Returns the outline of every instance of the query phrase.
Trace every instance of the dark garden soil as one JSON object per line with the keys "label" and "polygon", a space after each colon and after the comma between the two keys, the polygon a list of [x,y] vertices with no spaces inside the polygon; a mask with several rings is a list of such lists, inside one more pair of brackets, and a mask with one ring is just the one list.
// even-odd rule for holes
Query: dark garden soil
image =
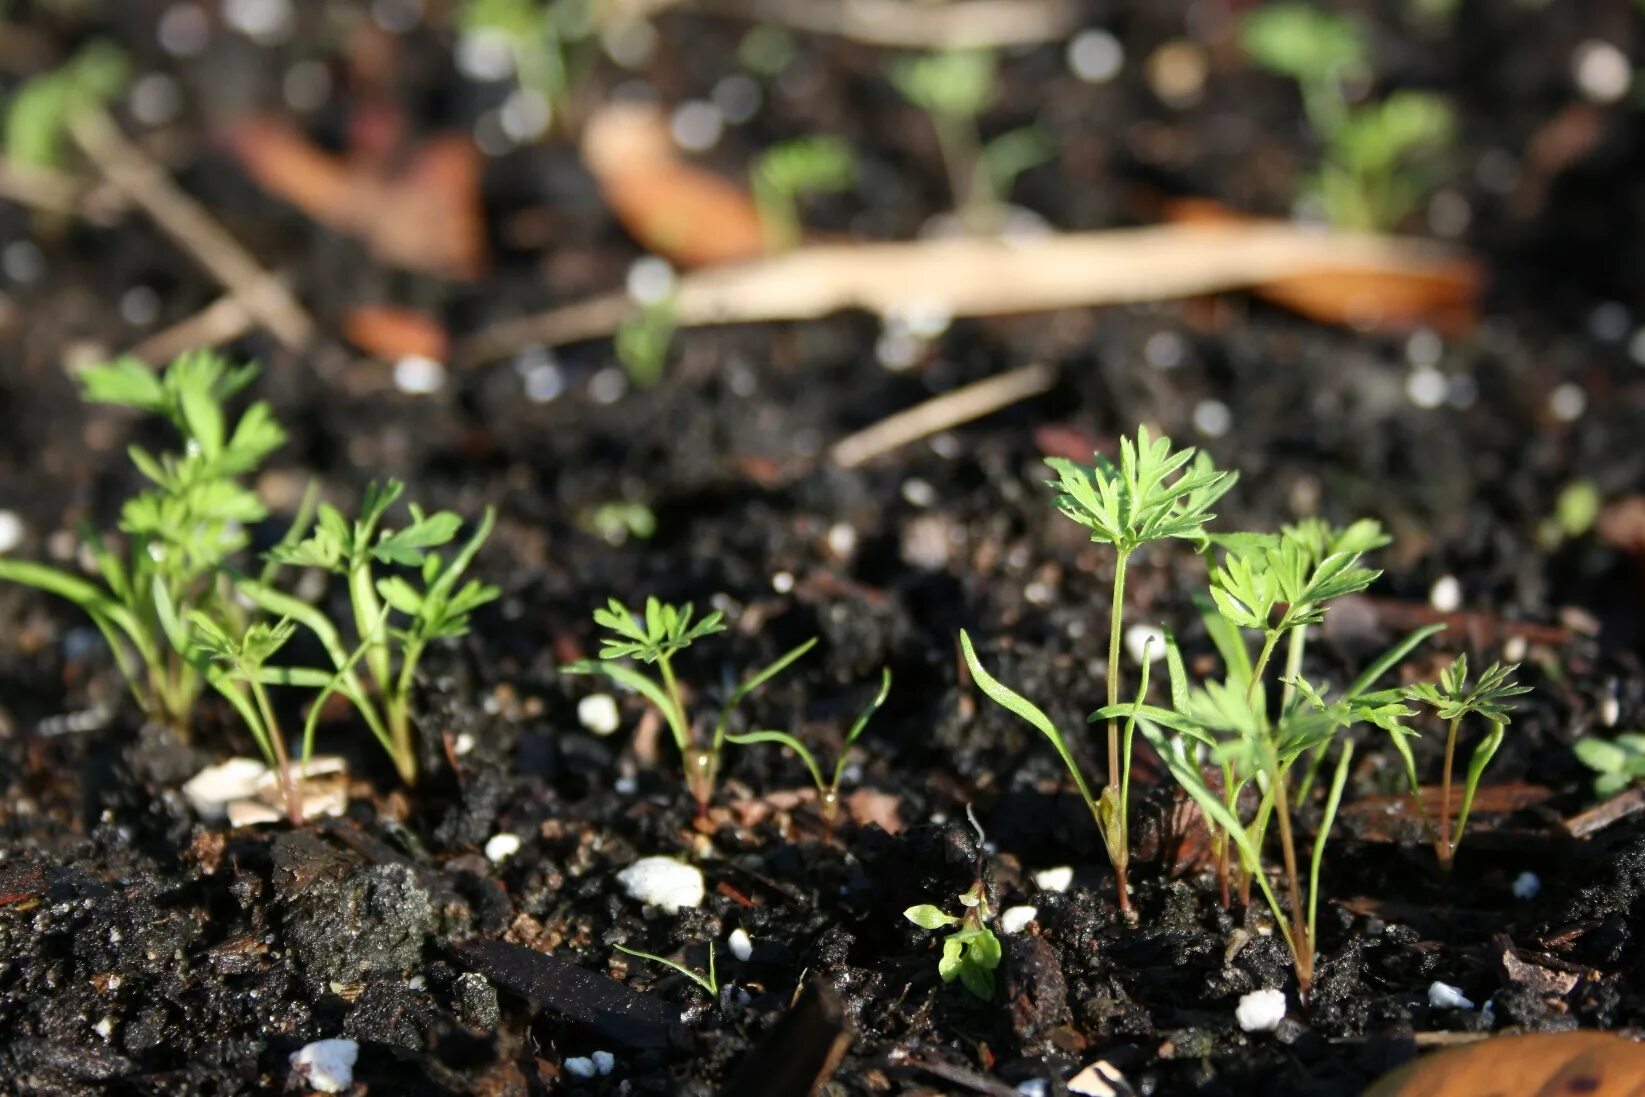
{"label": "dark garden soil", "polygon": [[[1633,105],[1585,106],[1571,80],[1572,51],[1589,38],[1645,46],[1637,4],[1464,0],[1453,26],[1423,24],[1392,0],[1374,5],[1381,80],[1453,95],[1464,119],[1441,221],[1486,260],[1491,286],[1480,329],[1454,341],[1321,327],[1240,297],[952,325],[907,372],[881,366],[874,318],[684,332],[662,383],[601,400],[616,362],[608,341],[558,351],[563,394],[526,399],[522,360],[452,372],[438,393],[411,396],[333,341],[299,356],[254,333],[228,349],[266,364],[259,386],[293,436],[259,486],[278,514],[256,537],[271,544],[309,476],[351,501],[371,477],[401,476],[424,505],[501,516],[477,571],[504,589],[464,640],[431,654],[421,686],[425,781],[408,791],[360,728],[342,717],[323,726],[321,750],[349,757],[355,782],[347,815],[297,828],[202,825],[177,790],[204,763],[256,749],[223,709],[207,704],[191,746],[142,726],[94,629],[64,603],[0,585],[0,1093],[232,1094],[282,1091],[294,1049],[329,1036],[360,1042],[356,1082],[372,1094],[804,1094],[821,1074],[835,1094],[1065,1092],[1064,1079],[1104,1058],[1141,1094],[1350,1094],[1443,1035],[1515,1029],[1645,1029],[1645,814],[1573,838],[1565,823],[1594,802],[1570,745],[1615,697],[1620,729],[1645,721],[1645,558],[1594,535],[1547,538],[1559,491],[1585,477],[1611,502],[1645,489],[1645,344],[1645,116]],[[1120,917],[1100,840],[1050,747],[962,680],[955,634],[970,628],[992,670],[1071,728],[1101,702],[1111,558],[1047,505],[1042,455],[1111,447],[1144,421],[1242,471],[1216,528],[1270,528],[1304,514],[1379,517],[1395,536],[1372,596],[1336,612],[1309,651],[1309,676],[1337,682],[1432,612],[1428,592],[1444,576],[1461,582],[1463,614],[1406,671],[1426,678],[1455,653],[1520,659],[1533,686],[1488,777],[1528,807],[1482,813],[1448,882],[1403,814],[1398,756],[1363,730],[1345,821],[1325,862],[1321,978],[1304,1007],[1265,909],[1223,911],[1205,860],[1145,755],[1134,926]],[[268,49],[218,26],[207,54],[179,60],[156,44],[158,3],[12,4],[0,64],[11,81],[101,33],[183,91],[184,115],[157,128],[119,117],[336,334],[345,305],[393,299],[435,313],[455,333],[617,285],[639,250],[607,216],[570,143],[556,137],[488,161],[484,194],[495,267],[468,285],[395,272],[250,184],[213,135],[236,112],[281,109],[282,74],[318,59],[345,85],[346,25],[373,5],[302,3],[296,36]],[[1023,178],[1014,198],[1061,228],[1135,224],[1160,193],[1198,194],[1281,215],[1314,151],[1289,85],[1245,67],[1221,27],[1241,4],[1089,3],[1083,21],[1116,34],[1127,62],[1113,83],[1087,86],[1068,73],[1061,43],[1010,52],[990,130],[1042,117],[1062,153]],[[206,307],[221,290],[138,213],[107,227],[51,219],[0,201],[0,503],[25,523],[17,556],[63,558],[81,521],[111,529],[134,478],[122,453],[154,425],[80,403],[64,363],[99,359],[143,338],[116,306],[134,285],[158,292],[157,329]],[[851,787],[870,790],[831,837],[804,796],[805,770],[776,749],[734,750],[713,810],[696,819],[667,735],[632,734],[644,711],[627,699],[617,735],[585,731],[576,702],[602,686],[555,669],[595,650],[592,607],[650,595],[725,609],[732,631],[687,653],[681,676],[705,692],[815,634],[822,644],[751,703],[758,721],[832,748],[889,666],[895,687],[860,745]],[[798,61],[707,159],[730,173],[772,140],[826,130],[850,137],[866,164],[858,192],[819,205],[818,228],[908,239],[948,198],[929,131],[880,78],[881,51],[836,40],[800,38]],[[828,444],[932,394],[1035,360],[1059,367],[1053,392],[847,472],[827,464]],[[934,937],[900,916],[912,903],[952,903],[980,869],[998,908],[1034,905],[1035,926],[1007,937],[999,1000],[985,1004],[938,980]],[[443,4],[428,2],[423,26],[392,36],[396,95],[415,134],[469,126],[502,92],[455,74]],[[745,23],[668,13],[647,77],[667,103],[702,95],[734,71]],[[1190,604],[1204,565],[1188,548],[1147,551],[1132,569],[1128,617],[1172,625],[1193,660],[1211,651]],[[627,898],[615,874],[652,853],[689,858],[708,878],[702,907],[668,915]],[[1148,86],[1146,58],[1190,29],[1210,42],[1210,81],[1196,104],[1169,108]],[[651,507],[656,533],[615,547],[589,529],[590,512],[619,499]],[[1291,1014],[1275,1034],[1243,1034],[1234,1017],[1241,994],[1285,986]],[[720,1001],[615,943],[706,965],[705,943],[719,942]],[[1423,410],[1406,395],[1410,372],[1431,359],[1450,381],[1451,405]],[[342,90],[300,124],[332,146],[349,125]],[[616,1057],[610,1075],[578,1079],[562,1063],[600,1050]],[[1227,405],[1227,433],[1205,436],[1193,413],[1207,399]],[[1430,1007],[1436,979],[1490,1010]],[[1066,892],[1038,888],[1035,871],[1074,866]],[[500,832],[522,844],[500,864],[481,851]],[[1434,775],[1442,736],[1427,735],[1418,756]],[[724,944],[739,927],[754,944],[742,962]],[[635,76],[599,71],[590,98]]]}

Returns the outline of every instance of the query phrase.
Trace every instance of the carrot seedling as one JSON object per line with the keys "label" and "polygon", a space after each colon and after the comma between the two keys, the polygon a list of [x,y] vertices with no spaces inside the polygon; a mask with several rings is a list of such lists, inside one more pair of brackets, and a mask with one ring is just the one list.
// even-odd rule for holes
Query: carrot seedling
{"label": "carrot seedling", "polygon": [[[1507,699],[1530,692],[1530,688],[1515,684],[1511,677],[1518,664],[1492,663],[1469,688],[1466,655],[1458,655],[1453,663],[1441,671],[1438,682],[1407,686],[1403,696],[1431,707],[1448,724],[1441,783],[1441,798],[1437,828],[1432,822],[1423,803],[1415,762],[1408,743],[1396,736],[1395,743],[1401,753],[1413,799],[1428,824],[1440,866],[1448,875],[1464,833],[1480,778],[1502,742],[1512,706]],[[1490,730],[1476,746],[1469,763],[1453,837],[1451,809],[1454,759],[1462,719],[1469,715],[1478,715],[1490,724]]]}
{"label": "carrot seedling", "polygon": [[958,916],[949,915],[933,904],[921,904],[909,907],[903,913],[907,920],[927,930],[953,929],[943,940],[942,954],[938,963],[939,975],[945,984],[958,980],[967,991],[983,1001],[992,1001],[995,993],[995,972],[1001,962],[1002,948],[998,938],[988,924],[992,916],[980,879],[969,890],[958,897],[964,913]]}
{"label": "carrot seedling", "polygon": [[882,670],[882,682],[879,691],[858,716],[844,737],[831,779],[825,782],[821,769],[813,753],[795,737],[779,730],[761,730],[744,733],[727,733],[726,740],[739,745],[752,745],[760,743],[776,743],[792,749],[804,763],[816,786],[820,813],[829,828],[834,827],[838,818],[840,803],[839,791],[850,749],[889,694],[892,679],[889,667]]}
{"label": "carrot seedling", "polygon": [[789,250],[801,243],[802,229],[798,209],[801,198],[848,190],[856,180],[855,159],[850,145],[841,138],[822,135],[790,140],[773,146],[760,154],[750,172],[752,191],[768,248],[773,251]]}
{"label": "carrot seedling", "polygon": [[[672,662],[674,656],[698,640],[725,630],[723,615],[716,611],[694,621],[693,605],[676,606],[648,597],[643,614],[634,613],[613,597],[606,608],[594,610],[594,621],[608,632],[598,659],[574,662],[561,668],[564,673],[602,675],[639,693],[663,716],[681,753],[687,787],[703,810],[712,799],[732,718],[744,699],[815,646],[816,637],[795,647],[760,670],[748,675],[733,691],[722,708],[706,746],[700,743],[685,705]],[[659,677],[653,678],[618,659],[657,666]]]}

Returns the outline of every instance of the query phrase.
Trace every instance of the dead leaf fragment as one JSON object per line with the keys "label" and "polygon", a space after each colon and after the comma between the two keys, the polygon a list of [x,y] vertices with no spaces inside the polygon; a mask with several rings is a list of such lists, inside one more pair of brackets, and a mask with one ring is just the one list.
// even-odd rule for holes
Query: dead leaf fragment
{"label": "dead leaf fragment", "polygon": [[1563,1097],[1580,1094],[1590,1097],[1625,1097],[1645,1094],[1645,1047],[1613,1034],[1590,1031],[1556,1032],[1498,1037],[1428,1055],[1391,1072],[1367,1089],[1362,1097],[1528,1097]]}
{"label": "dead leaf fragment", "polygon": [[645,248],[683,266],[706,266],[758,257],[766,252],[764,231],[752,199],[745,190],[726,179],[679,157],[662,112],[649,104],[623,103],[600,108],[586,123],[581,146],[583,161],[598,183],[605,202],[630,235]]}
{"label": "dead leaf fragment", "polygon": [[445,362],[449,351],[449,338],[446,331],[437,319],[420,311],[392,305],[363,305],[349,310],[343,321],[343,333],[350,343],[371,355],[390,360],[408,356],[417,356]]}
{"label": "dead leaf fragment", "polygon": [[321,149],[284,120],[252,116],[235,121],[225,135],[230,151],[259,186],[294,205],[313,220],[337,232],[361,239],[374,257],[387,265],[442,277],[470,280],[484,272],[487,260],[483,214],[480,197],[481,154],[465,135],[436,136],[411,149],[397,166],[386,166],[378,156],[339,156]]}
{"label": "dead leaf fragment", "polygon": [[[1270,279],[1251,286],[1251,294],[1319,322],[1368,329],[1401,331],[1425,325],[1448,335],[1464,335],[1477,325],[1477,301],[1482,290],[1483,272],[1475,259],[1456,255],[1442,261],[1417,264],[1392,263],[1384,267],[1325,267],[1300,275]],[[1208,199],[1180,199],[1165,205],[1166,220],[1186,224],[1251,224],[1264,219],[1246,216]]]}

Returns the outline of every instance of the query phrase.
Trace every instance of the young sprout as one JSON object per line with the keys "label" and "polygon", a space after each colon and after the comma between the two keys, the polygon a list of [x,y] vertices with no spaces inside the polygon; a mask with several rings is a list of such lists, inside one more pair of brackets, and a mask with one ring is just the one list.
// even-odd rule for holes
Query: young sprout
{"label": "young sprout", "polygon": [[[1229,843],[1239,852],[1245,884],[1259,887],[1290,950],[1303,997],[1311,990],[1317,945],[1317,909],[1323,852],[1345,785],[1353,749],[1352,741],[1341,742],[1304,884],[1294,817],[1306,793],[1291,795],[1292,768],[1311,757],[1310,774],[1344,729],[1366,722],[1393,730],[1409,713],[1397,691],[1371,692],[1371,686],[1440,626],[1415,631],[1375,661],[1334,701],[1296,672],[1281,679],[1286,691],[1275,716],[1269,710],[1267,670],[1279,640],[1321,620],[1328,601],[1366,588],[1379,573],[1360,565],[1364,551],[1383,542],[1379,527],[1363,522],[1339,531],[1313,523],[1287,528],[1281,535],[1238,534],[1215,539],[1227,550],[1224,564],[1212,572],[1213,613],[1206,626],[1226,665],[1223,679],[1190,685],[1174,637],[1165,641],[1172,700],[1168,708],[1143,704],[1115,705],[1101,711],[1099,717],[1135,719],[1179,785],[1196,801],[1212,827],[1225,905],[1229,900],[1225,859]],[[1269,882],[1263,856],[1270,824],[1277,830],[1286,903],[1282,903]],[[1253,785],[1260,795],[1255,815],[1247,822],[1240,813],[1240,793]],[[1220,770],[1222,790],[1214,792],[1200,768],[1203,754]],[[1261,633],[1259,655],[1253,660],[1241,629]]]}
{"label": "young sprout", "polygon": [[[1414,802],[1428,824],[1441,869],[1448,874],[1465,831],[1468,816],[1481,777],[1501,743],[1510,720],[1508,698],[1531,692],[1529,687],[1516,685],[1511,678],[1518,665],[1490,664],[1469,689],[1466,655],[1459,655],[1451,665],[1441,671],[1438,683],[1423,683],[1406,687],[1404,697],[1431,706],[1448,724],[1443,766],[1438,827],[1436,831],[1423,803],[1414,758],[1406,741],[1397,735],[1394,740],[1402,755]],[[1468,766],[1454,840],[1452,832],[1452,773],[1461,720],[1472,713],[1485,719],[1492,728],[1476,747]]]}
{"label": "young sprout", "polygon": [[545,132],[559,120],[570,118],[581,82],[597,61],[596,41],[603,5],[581,0],[463,0],[456,19],[464,36],[493,36],[507,46],[511,69],[521,92],[535,98],[543,115],[541,130]]}
{"label": "young sprout", "polygon": [[1610,741],[1593,735],[1576,739],[1572,748],[1578,759],[1597,773],[1593,786],[1595,794],[1601,797],[1610,797],[1622,791],[1645,775],[1645,734],[1637,732],[1623,732]]}
{"label": "young sprout", "polygon": [[[223,405],[256,377],[255,366],[234,368],[209,351],[185,354],[159,375],[134,358],[83,370],[78,379],[85,399],[162,415],[181,435],[181,451],[156,455],[137,445],[128,450],[131,460],[151,485],[124,503],[120,525],[128,547],[123,558],[90,531],[83,534],[102,584],[63,570],[28,561],[0,558],[0,580],[19,582],[65,598],[86,612],[106,639],[115,660],[145,716],[186,738],[203,677],[191,657],[199,621],[208,621],[225,636],[242,637],[251,617],[233,596],[222,569],[247,543],[246,527],[266,517],[264,505],[243,482],[286,438],[266,403],[253,403],[231,427]],[[293,529],[306,524],[306,512]]]}
{"label": "young sprout", "polygon": [[854,154],[849,144],[839,137],[825,135],[790,140],[771,147],[759,156],[751,171],[752,190],[768,247],[772,251],[789,250],[800,243],[802,231],[798,210],[799,198],[848,190],[856,178]]}
{"label": "young sprout", "polygon": [[861,734],[872,717],[884,703],[890,690],[892,677],[889,668],[883,668],[881,689],[857,717],[844,738],[831,780],[825,783],[820,767],[811,751],[793,735],[777,730],[762,730],[744,733],[727,733],[726,740],[739,745],[751,745],[761,743],[777,743],[792,749],[807,767],[817,789],[819,809],[825,823],[832,829],[837,822],[840,804],[839,790],[851,746]]}
{"label": "young sprout", "polygon": [[984,145],[977,120],[998,95],[997,63],[993,54],[983,49],[930,54],[900,59],[890,69],[890,79],[899,92],[930,117],[961,221],[972,232],[997,230],[1001,204],[1019,174],[1054,157],[1057,147],[1039,128],[1031,126],[1009,132]]}
{"label": "young sprout", "polygon": [[119,94],[130,79],[130,64],[124,52],[107,41],[92,41],[63,63],[27,81],[14,92],[5,115],[4,154],[13,167],[53,170],[62,166],[64,139],[73,116],[86,109],[100,107]]}
{"label": "young sprout", "polygon": [[[1120,690],[1120,656],[1127,566],[1132,555],[1145,544],[1177,537],[1204,543],[1204,527],[1214,516],[1208,509],[1234,484],[1237,474],[1216,469],[1208,456],[1191,448],[1173,452],[1169,438],[1152,438],[1146,427],[1139,427],[1136,440],[1121,438],[1121,461],[1118,468],[1099,453],[1092,468],[1058,457],[1046,461],[1059,478],[1048,485],[1058,491],[1057,505],[1064,515],[1089,529],[1092,542],[1113,546],[1117,558],[1110,612],[1107,669],[1108,707],[1117,704]],[[1108,722],[1107,780],[1098,819],[1116,873],[1121,910],[1129,910],[1128,763],[1122,765],[1119,724],[1112,718]],[[1072,769],[1073,763],[1058,735],[1048,733]],[[976,674],[975,657],[967,655]],[[1088,789],[1081,792],[1091,802]]]}
{"label": "young sprout", "polygon": [[673,297],[669,295],[659,300],[644,304],[639,312],[622,321],[614,336],[614,350],[631,383],[638,388],[650,388],[661,380],[678,326],[678,316]]}
{"label": "young sprout", "polygon": [[1431,172],[1421,171],[1420,158],[1444,152],[1454,138],[1455,120],[1451,106],[1436,94],[1401,89],[1380,101],[1356,106],[1349,101],[1348,85],[1369,73],[1368,51],[1364,36],[1353,22],[1303,3],[1277,3],[1258,8],[1247,17],[1244,29],[1245,50],[1261,67],[1296,80],[1309,123],[1324,144],[1323,162],[1310,187],[1330,222],[1357,231],[1393,230],[1416,207],[1435,182]]}
{"label": "young sprout", "polygon": [[959,916],[949,915],[933,904],[921,904],[909,907],[903,912],[906,919],[927,930],[954,929],[944,938],[942,954],[938,966],[939,975],[945,984],[958,980],[967,991],[983,1001],[992,1001],[995,993],[995,972],[1002,958],[1002,950],[999,940],[987,923],[992,916],[980,879],[958,899],[965,912]]}
{"label": "young sprout", "polygon": [[706,973],[698,973],[676,962],[657,955],[629,948],[621,944],[613,944],[617,950],[626,954],[658,963],[686,977],[706,992],[717,1003],[719,996],[719,984],[717,979],[714,941],[709,941],[708,946],[708,964]]}
{"label": "young sprout", "polygon": [[[418,755],[413,736],[413,690],[420,658],[431,643],[467,633],[470,613],[500,596],[498,588],[471,579],[458,585],[495,524],[495,512],[489,508],[472,536],[447,560],[438,550],[453,543],[463,523],[454,512],[428,514],[414,504],[409,507],[410,523],[396,530],[385,527],[388,512],[404,492],[404,484],[392,480],[367,487],[360,516],[351,523],[333,506],[321,505],[317,526],[308,538],[279,546],[269,555],[273,562],[320,569],[342,577],[347,587],[356,641],[347,647],[338,628],[322,610],[276,590],[266,582],[241,577],[236,588],[260,608],[302,624],[317,638],[333,668],[319,683],[347,696],[390,757],[403,781],[414,785],[418,774]],[[363,664],[371,689],[354,668]],[[388,627],[391,613],[403,620],[397,627]]]}
{"label": "young sprout", "polygon": [[[713,796],[731,719],[743,700],[814,647],[818,639],[807,640],[741,681],[724,704],[706,747],[698,742],[673,668],[672,657],[698,640],[725,630],[722,614],[716,611],[693,622],[693,605],[679,607],[648,597],[643,615],[630,611],[613,597],[606,608],[594,610],[594,621],[611,634],[603,639],[599,658],[567,664],[560,669],[567,674],[600,674],[641,694],[665,719],[682,757],[687,787],[703,811]],[[657,666],[660,677],[655,679],[617,660],[626,659]]]}

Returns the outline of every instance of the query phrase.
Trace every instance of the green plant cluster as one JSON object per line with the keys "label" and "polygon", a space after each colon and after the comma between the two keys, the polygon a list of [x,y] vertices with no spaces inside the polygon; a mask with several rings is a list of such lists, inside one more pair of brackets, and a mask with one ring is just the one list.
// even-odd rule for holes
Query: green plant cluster
{"label": "green plant cluster", "polygon": [[[1313,984],[1320,871],[1326,845],[1349,775],[1355,740],[1344,733],[1362,724],[1387,731],[1404,760],[1414,804],[1428,819],[1411,746],[1411,700],[1431,706],[1449,725],[1438,824],[1430,823],[1439,862],[1448,871],[1478,784],[1502,737],[1508,699],[1527,691],[1510,680],[1515,667],[1491,666],[1470,687],[1461,657],[1432,684],[1377,689],[1414,649],[1443,626],[1419,628],[1374,660],[1336,694],[1302,674],[1309,630],[1321,622],[1329,603],[1367,589],[1380,573],[1364,564],[1366,555],[1388,542],[1378,523],[1363,519],[1341,529],[1313,519],[1270,533],[1207,534],[1208,509],[1234,481],[1191,450],[1176,451],[1141,428],[1135,442],[1124,438],[1117,468],[1099,455],[1093,468],[1052,458],[1058,509],[1117,551],[1110,634],[1108,703],[1090,717],[1108,723],[1108,782],[1095,796],[1068,740],[1038,706],[997,681],[981,664],[968,633],[960,632],[962,650],[973,679],[986,695],[1045,735],[1062,758],[1095,820],[1115,868],[1120,904],[1125,909],[1130,850],[1127,817],[1133,735],[1140,730],[1175,780],[1201,810],[1212,837],[1224,905],[1231,903],[1233,873],[1240,873],[1242,897],[1259,888],[1290,951],[1304,996]],[[1169,677],[1169,703],[1148,703],[1148,655],[1134,700],[1121,704],[1118,655],[1127,560],[1142,544],[1170,537],[1193,541],[1206,559],[1210,589],[1196,600],[1206,633],[1221,660],[1221,672],[1199,680],[1190,678],[1175,637],[1166,633],[1162,650]],[[1451,773],[1460,722],[1475,713],[1492,724],[1468,768],[1453,840]],[[1327,771],[1310,858],[1304,867],[1301,826],[1321,771]],[[1283,901],[1270,881],[1275,846]],[[1276,675],[1272,664],[1283,644],[1285,669]],[[1246,791],[1255,794],[1255,811],[1242,810]]]}
{"label": "green plant cluster", "polygon": [[1244,49],[1259,66],[1296,81],[1309,124],[1322,144],[1322,161],[1308,187],[1333,225],[1359,231],[1392,231],[1418,206],[1440,177],[1433,166],[1446,155],[1455,138],[1455,113],[1446,99],[1431,93],[1403,88],[1371,102],[1354,102],[1352,88],[1370,78],[1370,49],[1364,33],[1354,21],[1297,0],[1264,5],[1250,13],[1244,24]]}
{"label": "green plant cluster", "polygon": [[[232,420],[226,405],[257,376],[254,366],[234,367],[216,354],[187,353],[159,374],[134,358],[83,370],[78,377],[85,399],[163,416],[179,434],[179,450],[157,454],[133,445],[128,456],[149,485],[124,503],[119,521],[124,553],[95,531],[83,532],[96,578],[29,561],[0,557],[0,577],[58,595],[80,606],[100,630],[144,715],[186,738],[195,724],[198,697],[207,686],[231,704],[282,781],[289,815],[298,819],[302,807],[289,749],[270,688],[296,689],[310,694],[299,758],[306,764],[323,703],[335,693],[347,698],[409,784],[418,777],[412,696],[418,662],[429,644],[466,633],[469,613],[497,596],[497,589],[463,577],[495,521],[489,510],[471,537],[447,558],[463,523],[456,514],[410,508],[410,522],[390,528],[387,514],[404,491],[396,481],[369,488],[361,515],[351,522],[331,505],[319,505],[311,489],[287,534],[254,569],[246,554],[251,526],[268,518],[267,509],[246,481],[287,438],[268,405],[258,400]],[[282,590],[277,581],[284,565],[327,570],[345,579],[353,614],[351,637],[321,608]],[[292,666],[275,659],[301,629],[313,635],[328,658],[326,666]]]}

